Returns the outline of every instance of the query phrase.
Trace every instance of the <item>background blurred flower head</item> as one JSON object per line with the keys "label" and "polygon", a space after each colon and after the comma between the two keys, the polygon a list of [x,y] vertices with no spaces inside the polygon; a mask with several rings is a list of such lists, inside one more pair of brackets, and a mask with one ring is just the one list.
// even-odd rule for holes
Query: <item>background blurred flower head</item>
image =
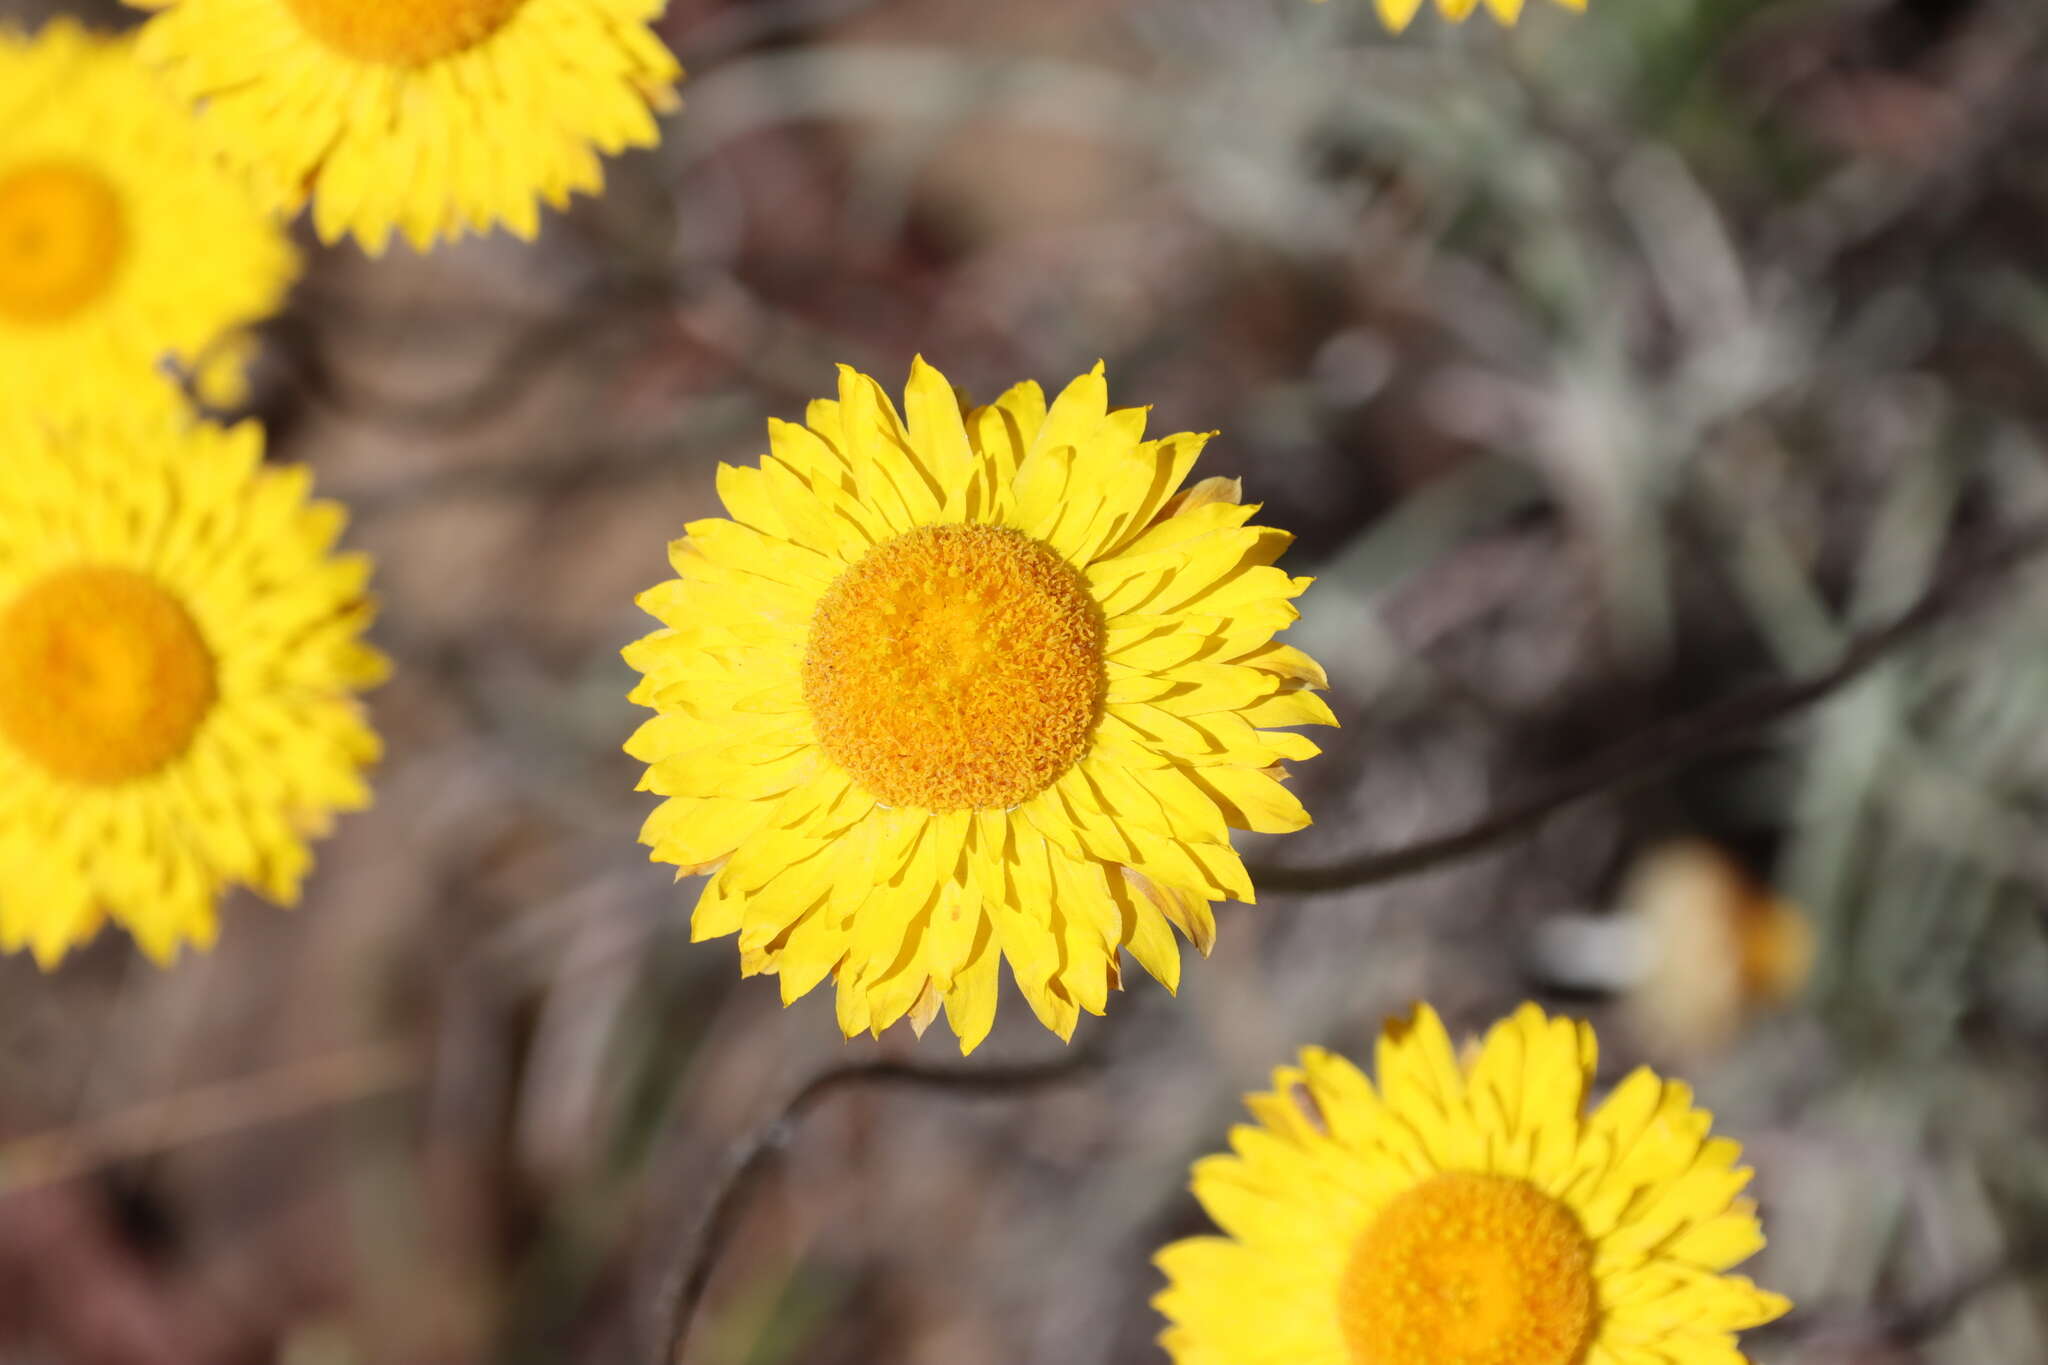
{"label": "background blurred flower head", "polygon": [[539,201],[560,208],[576,192],[596,192],[604,179],[599,155],[657,142],[656,113],[674,108],[679,66],[650,28],[666,0],[225,0],[143,0],[162,12],[143,30],[141,51],[199,111],[201,126],[224,157],[255,180],[273,203],[292,209],[311,197],[315,228],[326,242],[351,233],[371,252],[380,252],[395,229],[418,248],[500,224],[529,239],[537,230]]}
{"label": "background blurred flower head", "polygon": [[215,163],[179,102],[136,60],[133,40],[92,34],[60,19],[30,38],[0,28],[0,339],[0,407],[58,417],[136,406],[173,410],[180,398],[165,363],[192,366],[221,338],[264,317],[279,305],[298,268],[296,253],[245,183]]}
{"label": "background blurred flower head", "polygon": [[1663,843],[1646,852],[1632,868],[1622,894],[1621,909],[1647,936],[1645,968],[1627,993],[1629,1016],[1647,1047],[1667,1058],[1696,1057],[1723,1049],[1757,1013],[1786,1003],[1804,987],[1814,965],[1816,945],[1812,924],[1799,907],[1760,884],[1725,852],[1702,839]]}
{"label": "background blurred flower head", "polygon": [[0,480],[0,949],[30,948],[48,966],[114,918],[154,960],[167,961],[182,943],[211,944],[222,888],[240,881],[289,904],[310,861],[308,839],[324,831],[332,813],[368,803],[361,770],[379,751],[353,694],[383,678],[385,660],[357,638],[370,617],[367,559],[331,553],[345,518],[337,504],[308,501],[306,471],[261,469],[262,433],[253,423],[227,430],[165,418],[82,423],[61,430],[17,419],[0,425],[7,478]]}
{"label": "background blurred flower head", "polygon": [[1619,992],[1633,1029],[1650,1054],[1663,1059],[1699,1061],[1725,1051],[1752,1021],[1798,996],[1812,973],[1818,946],[1810,919],[1798,906],[1761,884],[1726,852],[1706,839],[1688,838],[1652,844],[1632,860],[1611,915],[1558,914],[1540,927],[1536,941],[1537,964],[1546,977],[1559,983]]}

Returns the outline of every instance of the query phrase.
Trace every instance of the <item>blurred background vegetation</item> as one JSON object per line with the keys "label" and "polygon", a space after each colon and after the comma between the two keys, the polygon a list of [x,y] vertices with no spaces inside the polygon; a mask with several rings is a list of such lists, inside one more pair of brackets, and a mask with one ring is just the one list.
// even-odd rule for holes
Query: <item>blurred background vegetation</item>
{"label": "blurred background vegetation", "polygon": [[[265,331],[252,414],[353,513],[353,542],[375,554],[396,678],[372,702],[388,746],[375,810],[344,821],[296,913],[232,903],[218,950],[159,973],[112,934],[54,974],[0,961],[0,1361],[10,1365],[383,1365],[646,1360],[663,1286],[738,1141],[822,1067],[876,1056],[947,1062],[948,1036],[839,1042],[827,993],[782,1011],[771,981],[738,981],[731,943],[687,944],[688,885],[643,860],[621,645],[648,627],[631,603],[686,520],[715,513],[714,467],[758,456],[767,415],[795,416],[844,360],[896,384],[918,350],[983,398],[1027,375],[1055,385],[1104,357],[1116,401],[1154,406],[1154,429],[1221,429],[1202,472],[1239,475],[1317,582],[1294,640],[1327,662],[1344,731],[1296,777],[1318,825],[1253,857],[1303,867],[1449,830],[1692,707],[1817,674],[1979,553],[2048,520],[2048,7],[2035,0],[1594,0],[1584,16],[1534,3],[1520,25],[1380,31],[1367,0],[673,0],[662,29],[692,74],[661,150],[615,163],[607,195],[551,220],[538,244],[483,239],[425,256],[316,249],[288,311]],[[1753,1271],[1802,1306],[1751,1344],[1765,1365],[2027,1365],[2048,1355],[2048,576],[2015,560],[1817,703],[1403,878],[1232,907],[1175,1001],[1146,980],[1076,1038],[1104,1060],[1061,1085],[992,1095],[856,1088],[816,1106],[725,1242],[692,1352],[703,1365],[1095,1365],[1156,1360],[1151,1250],[1202,1225],[1184,1179],[1272,1068],[1308,1041],[1362,1054],[1381,1017],[1422,996],[1473,1030],[1528,996],[1596,1020],[1607,1078],[1644,1059],[1681,1070],[1753,1156],[1771,1245]],[[1007,991],[985,1064],[1050,1058],[1059,1048]],[[0,0],[0,18],[134,21],[113,7]]]}

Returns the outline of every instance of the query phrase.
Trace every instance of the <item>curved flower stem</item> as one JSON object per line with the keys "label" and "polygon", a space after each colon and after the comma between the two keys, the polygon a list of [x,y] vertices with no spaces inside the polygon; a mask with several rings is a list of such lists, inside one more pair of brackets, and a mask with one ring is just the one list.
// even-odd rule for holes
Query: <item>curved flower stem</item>
{"label": "curved flower stem", "polygon": [[934,1067],[887,1060],[848,1064],[824,1070],[803,1083],[773,1118],[740,1138],[732,1148],[699,1223],[661,1285],[653,1309],[659,1344],[651,1359],[658,1365],[681,1365],[696,1314],[715,1266],[736,1228],[748,1197],[784,1150],[807,1113],[835,1093],[864,1086],[903,1086],[934,1090],[964,1097],[1000,1097],[1082,1079],[1103,1065],[1104,1051],[1098,1040],[1049,1062],[987,1067],[957,1066]]}
{"label": "curved flower stem", "polygon": [[1626,793],[1805,709],[1852,681],[1901,646],[1942,621],[1985,586],[2048,551],[2048,524],[2032,525],[1959,559],[1909,608],[1890,623],[1852,638],[1834,665],[1811,677],[1761,685],[1662,722],[1605,749],[1526,794],[1451,830],[1391,849],[1369,851],[1313,867],[1253,866],[1252,881],[1263,890],[1302,895],[1328,894],[1402,878],[1477,852],[1531,828],[1564,807],[1593,796]]}

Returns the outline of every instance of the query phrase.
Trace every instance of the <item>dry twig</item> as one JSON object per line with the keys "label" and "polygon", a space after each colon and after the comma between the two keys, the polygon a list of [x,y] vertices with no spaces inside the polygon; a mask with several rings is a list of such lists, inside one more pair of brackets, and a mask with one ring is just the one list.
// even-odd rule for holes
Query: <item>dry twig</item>
{"label": "dry twig", "polygon": [[1685,713],[1619,742],[1529,793],[1450,831],[1387,850],[1370,851],[1315,868],[1253,867],[1253,880],[1265,890],[1304,895],[1327,894],[1402,878],[1480,851],[1530,829],[1563,808],[1596,795],[1622,795],[1804,710],[1852,681],[1897,649],[1942,621],[1983,587],[2048,551],[2048,526],[2035,524],[1959,561],[1894,621],[1852,639],[1833,666],[1809,678],[1767,684]]}
{"label": "dry twig", "polygon": [[412,1041],[386,1041],[346,1049],[145,1102],[104,1117],[0,1144],[0,1196],[69,1180],[102,1167],[405,1088],[419,1081],[425,1072],[422,1049]]}

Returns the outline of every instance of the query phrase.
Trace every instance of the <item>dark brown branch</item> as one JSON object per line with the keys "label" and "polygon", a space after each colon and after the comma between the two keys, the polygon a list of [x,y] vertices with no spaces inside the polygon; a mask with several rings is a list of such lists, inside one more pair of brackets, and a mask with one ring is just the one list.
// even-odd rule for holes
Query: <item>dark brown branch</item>
{"label": "dark brown branch", "polygon": [[1046,1063],[988,1067],[959,1066],[929,1067],[894,1061],[855,1063],[824,1070],[801,1086],[773,1119],[743,1137],[731,1151],[701,1220],[654,1302],[659,1346],[652,1358],[659,1365],[681,1365],[695,1316],[718,1260],[733,1235],[750,1194],[789,1143],[804,1117],[824,1100],[843,1090],[866,1086],[908,1086],[972,1097],[999,1097],[1077,1080],[1099,1067],[1104,1059],[1099,1046],[1086,1046]]}
{"label": "dark brown branch", "polygon": [[1327,865],[1302,868],[1263,866],[1252,868],[1253,882],[1263,890],[1303,895],[1332,893],[1405,877],[1486,849],[1537,825],[1559,810],[1595,795],[1622,795],[1804,710],[1860,676],[1899,647],[1941,621],[1981,587],[2048,550],[2048,525],[2031,526],[1957,562],[1912,606],[1889,624],[1853,638],[1834,665],[1809,678],[1763,685],[1657,724],[1599,753],[1577,767],[1461,827],[1393,849],[1366,852]]}

